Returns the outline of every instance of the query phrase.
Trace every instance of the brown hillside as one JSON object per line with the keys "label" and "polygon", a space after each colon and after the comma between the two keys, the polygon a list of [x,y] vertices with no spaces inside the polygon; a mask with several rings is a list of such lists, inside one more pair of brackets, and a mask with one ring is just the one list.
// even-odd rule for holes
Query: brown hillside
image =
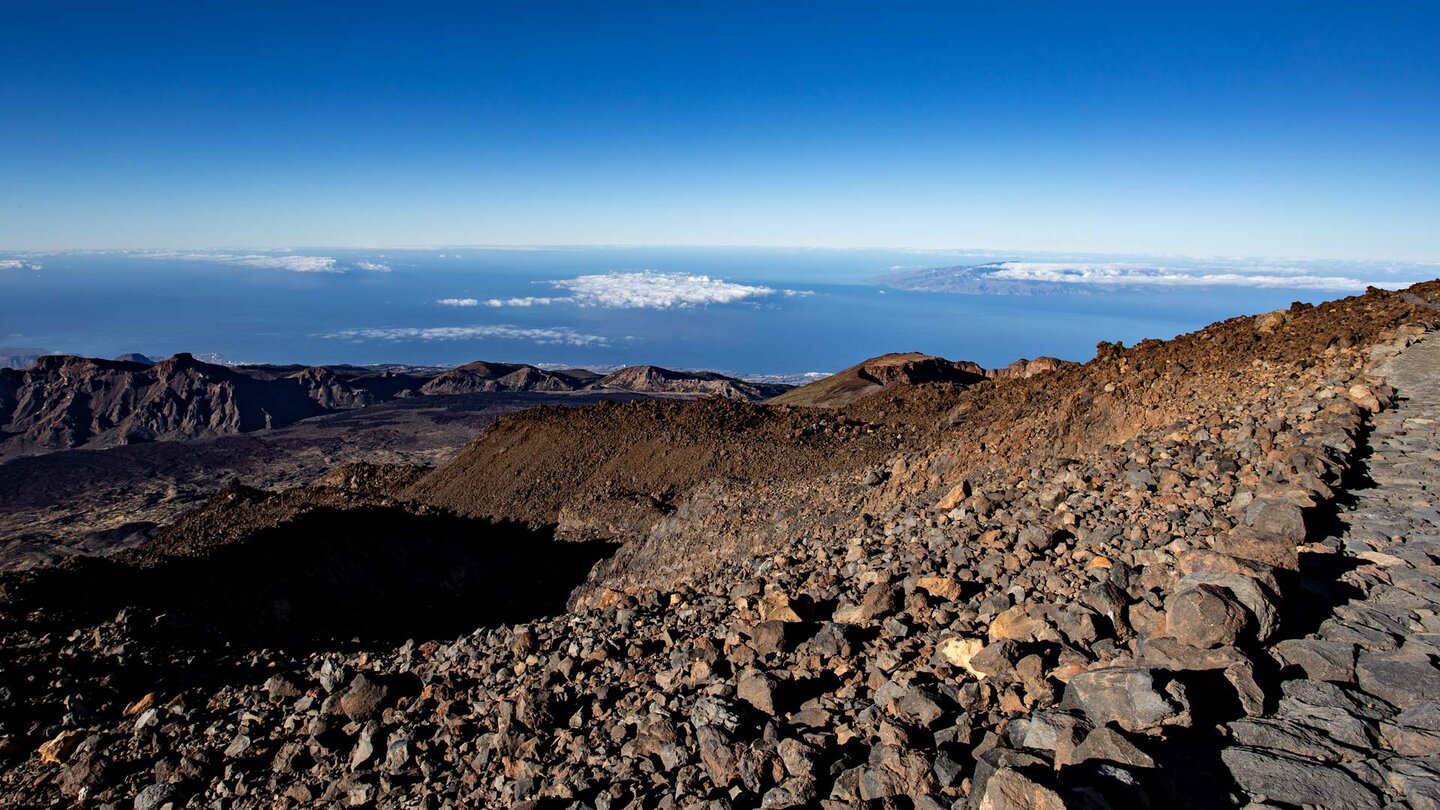
{"label": "brown hillside", "polygon": [[962,361],[957,362],[919,353],[891,353],[872,358],[829,377],[789,391],[775,398],[773,403],[813,407],[839,407],[896,384],[948,383],[964,385],[985,381],[985,370],[976,364]]}
{"label": "brown hillside", "polygon": [[691,402],[657,401],[606,403],[579,410],[542,407],[503,417],[451,461],[409,489],[406,496],[474,517],[502,516],[537,526],[559,522],[561,532],[570,536],[635,536],[673,509],[673,504],[699,482],[714,479],[794,479],[871,462],[894,450],[894,438],[872,425],[837,419],[819,419],[807,412],[715,398]]}

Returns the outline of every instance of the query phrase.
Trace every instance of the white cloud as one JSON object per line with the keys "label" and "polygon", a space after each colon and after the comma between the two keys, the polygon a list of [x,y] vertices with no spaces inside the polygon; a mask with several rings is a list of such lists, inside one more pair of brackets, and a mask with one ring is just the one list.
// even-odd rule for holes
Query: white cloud
{"label": "white cloud", "polygon": [[265,269],[271,269],[302,273],[345,273],[355,269],[371,272],[387,273],[392,271],[391,265],[381,262],[363,260],[348,264],[328,256],[314,256],[277,252],[231,253],[216,251],[145,251],[133,254],[137,257],[158,260],[202,261]]}
{"label": "white cloud", "polygon": [[1220,272],[1188,271],[1172,268],[1122,263],[1003,262],[997,265],[995,270],[987,275],[992,278],[1020,281],[1109,286],[1130,285],[1165,286],[1238,286],[1268,288],[1297,288],[1330,291],[1358,291],[1370,286],[1394,289],[1406,287],[1409,283],[1388,281],[1369,281],[1346,277],[1316,275],[1303,268],[1267,266],[1257,272]]}
{"label": "white cloud", "polygon": [[670,309],[729,303],[779,294],[789,298],[813,295],[811,291],[774,289],[769,287],[745,285],[703,275],[644,271],[595,274],[548,282],[552,287],[570,291],[571,295],[558,297],[534,296],[486,299],[477,303],[490,308],[522,308],[566,304],[573,304],[585,307]]}
{"label": "white cloud", "polygon": [[474,298],[444,298],[437,299],[437,303],[443,306],[460,307],[473,307],[479,305],[480,302]]}
{"label": "white cloud", "polygon": [[773,295],[778,291],[769,287],[744,285],[702,275],[644,271],[583,275],[572,279],[550,282],[554,287],[571,291],[573,301],[581,306],[594,306],[616,308],[644,308],[665,309],[729,303]]}
{"label": "white cloud", "polygon": [[251,267],[266,269],[276,269],[297,272],[339,273],[345,271],[338,267],[335,258],[297,255],[268,256],[262,255],[245,255],[243,256],[228,256],[217,261]]}
{"label": "white cloud", "polygon": [[40,264],[11,259],[0,260],[0,270],[17,270],[22,269],[36,271],[40,270],[42,266]]}
{"label": "white cloud", "polygon": [[566,298],[538,297],[519,297],[517,298],[499,299],[495,298],[489,299],[483,302],[485,306],[493,308],[510,307],[522,307],[543,306],[555,303],[569,303],[572,299]]}
{"label": "white cloud", "polygon": [[350,329],[324,334],[325,338],[356,341],[371,340],[398,341],[403,340],[439,341],[481,339],[490,338],[524,340],[543,345],[560,345],[586,347],[601,347],[610,345],[609,339],[602,336],[579,333],[567,327],[542,328],[505,325],[473,325],[469,326],[420,328],[409,327]]}

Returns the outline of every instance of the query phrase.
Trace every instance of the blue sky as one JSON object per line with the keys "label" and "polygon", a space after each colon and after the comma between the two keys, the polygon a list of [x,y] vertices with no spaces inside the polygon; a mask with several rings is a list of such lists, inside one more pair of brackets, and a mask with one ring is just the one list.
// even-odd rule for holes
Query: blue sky
{"label": "blue sky", "polygon": [[1440,260],[1440,5],[1433,3],[1134,4],[737,2],[411,3],[11,3],[0,36],[0,248],[450,244],[667,244],[952,247]]}

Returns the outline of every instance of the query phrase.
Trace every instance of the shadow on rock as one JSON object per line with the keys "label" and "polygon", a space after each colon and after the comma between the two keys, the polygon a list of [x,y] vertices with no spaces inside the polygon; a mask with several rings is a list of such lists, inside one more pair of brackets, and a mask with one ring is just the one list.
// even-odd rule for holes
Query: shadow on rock
{"label": "shadow on rock", "polygon": [[153,614],[152,633],[201,647],[223,644],[306,647],[453,637],[480,627],[527,621],[562,612],[569,592],[583,581],[594,563],[615,550],[609,543],[557,543],[550,532],[446,514],[417,514],[394,506],[345,509],[320,507],[195,557],[173,556],[143,569],[105,560],[87,560],[66,570],[48,571],[28,582],[11,602],[45,607],[66,623],[104,621],[127,607]]}

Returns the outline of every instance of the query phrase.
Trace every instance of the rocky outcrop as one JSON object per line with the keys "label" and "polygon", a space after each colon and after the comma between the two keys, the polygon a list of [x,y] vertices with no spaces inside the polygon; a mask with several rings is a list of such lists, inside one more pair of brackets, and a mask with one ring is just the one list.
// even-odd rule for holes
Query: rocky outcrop
{"label": "rocky outcrop", "polygon": [[294,381],[303,389],[307,396],[322,408],[328,410],[351,409],[370,405],[382,399],[363,387],[357,386],[350,380],[343,378],[332,370],[322,367],[310,367],[290,375],[286,379]]}
{"label": "rocky outcrop", "polygon": [[103,447],[136,442],[234,434],[278,426],[324,412],[329,402],[347,401],[351,396],[321,374],[282,380],[261,380],[227,368],[198,361],[186,353],[152,365],[64,356],[45,356],[24,371],[0,370],[0,454],[17,455],[84,446]]}
{"label": "rocky outcrop", "polygon": [[590,387],[595,390],[618,390],[658,394],[676,394],[714,396],[750,401],[768,400],[789,390],[791,386],[775,384],[752,383],[713,372],[701,371],[694,372],[676,371],[650,365],[623,368],[592,383]]}
{"label": "rocky outcrop", "polygon": [[445,372],[429,380],[420,390],[426,394],[446,394],[503,391],[536,391],[553,392],[577,390],[584,386],[581,381],[564,373],[546,371],[534,366],[522,364],[512,364],[478,361]]}
{"label": "rocky outcrop", "polygon": [[137,354],[112,361],[68,356],[45,356],[24,370],[0,369],[0,458],[81,447],[102,448],[148,441],[190,439],[244,433],[281,426],[324,413],[356,409],[402,397],[490,392],[570,392],[585,388],[586,377],[512,364],[474,363],[436,375],[425,370],[344,366],[222,366],[199,361],[186,353],[157,363]]}
{"label": "rocky outcrop", "polygon": [[840,407],[895,385],[914,385],[930,383],[949,383],[957,385],[969,385],[986,380],[985,368],[966,361],[953,361],[918,353],[892,353],[870,359],[831,376],[792,390],[775,398],[773,403],[814,407]]}
{"label": "rocky outcrop", "polygon": [[1018,360],[1003,368],[985,370],[985,376],[990,379],[1027,378],[1042,373],[1055,370],[1064,366],[1075,364],[1057,358],[1041,356],[1033,360],[1025,359]]}
{"label": "rocky outcrop", "polygon": [[1001,369],[986,369],[975,363],[967,361],[954,361],[918,353],[896,353],[872,358],[834,375],[792,390],[775,398],[773,403],[817,407],[842,407],[861,399],[895,387],[934,384],[969,386],[989,380],[1022,379],[1076,364],[1051,357],[1041,357],[1034,360],[1021,359]]}

